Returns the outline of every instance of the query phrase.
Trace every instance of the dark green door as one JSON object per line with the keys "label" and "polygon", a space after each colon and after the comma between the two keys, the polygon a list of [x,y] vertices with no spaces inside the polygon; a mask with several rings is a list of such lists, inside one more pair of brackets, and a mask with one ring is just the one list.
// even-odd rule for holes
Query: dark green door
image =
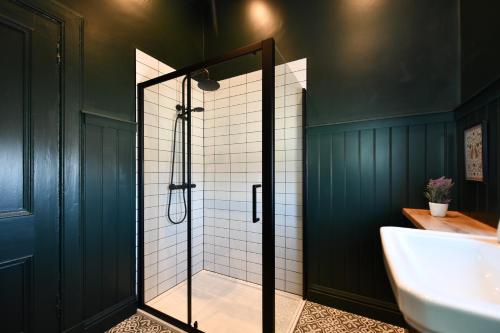
{"label": "dark green door", "polygon": [[57,332],[59,328],[58,310],[59,268],[59,202],[60,144],[59,140],[60,116],[60,84],[58,58],[58,44],[60,33],[60,24],[26,7],[3,0],[0,4],[0,165],[0,332]]}

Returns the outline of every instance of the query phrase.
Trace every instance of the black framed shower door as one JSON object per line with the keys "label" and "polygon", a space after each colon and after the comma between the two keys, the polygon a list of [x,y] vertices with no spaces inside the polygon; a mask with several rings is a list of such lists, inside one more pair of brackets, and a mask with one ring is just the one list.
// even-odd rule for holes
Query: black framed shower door
{"label": "black framed shower door", "polygon": [[137,85],[138,111],[138,236],[138,308],[151,314],[188,332],[202,332],[194,326],[192,315],[192,258],[191,254],[192,240],[191,191],[192,187],[191,170],[191,112],[187,112],[187,143],[186,168],[187,182],[186,187],[187,197],[187,321],[185,322],[162,312],[146,304],[144,286],[144,99],[145,89],[166,81],[187,76],[187,109],[191,111],[191,76],[194,72],[250,54],[261,53],[262,75],[262,222],[262,332],[271,333],[275,332],[275,197],[275,165],[274,161],[275,143],[274,137],[275,101],[275,41],[271,38],[233,51],[216,58],[189,66],[179,70],[142,82]]}

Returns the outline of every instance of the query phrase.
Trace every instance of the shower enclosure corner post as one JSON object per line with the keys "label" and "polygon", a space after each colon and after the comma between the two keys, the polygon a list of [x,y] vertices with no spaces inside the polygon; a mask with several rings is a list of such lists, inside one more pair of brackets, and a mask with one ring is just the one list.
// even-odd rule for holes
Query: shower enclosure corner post
{"label": "shower enclosure corner post", "polygon": [[191,184],[192,184],[191,166],[192,161],[191,150],[191,73],[187,73],[187,110],[186,114],[187,130],[187,166],[187,204],[186,208],[187,214],[187,317],[188,325],[192,325],[192,214],[191,210],[192,190]]}
{"label": "shower enclosure corner post", "polygon": [[144,291],[144,213],[144,178],[143,174],[144,168],[144,88],[141,84],[137,84],[137,105],[138,103],[137,112],[138,129],[137,136],[138,153],[137,160],[137,174],[138,178],[137,182],[138,210],[138,235],[137,242],[138,240],[137,277],[137,285],[138,305],[140,309],[145,304]]}
{"label": "shower enclosure corner post", "polygon": [[268,333],[274,333],[275,329],[275,209],[274,205],[275,199],[275,182],[274,157],[275,139],[274,135],[275,101],[275,40],[271,38],[266,40],[262,41],[262,185],[262,217],[262,288],[263,292],[262,307],[262,316],[263,332]]}
{"label": "shower enclosure corner post", "polygon": [[308,194],[307,185],[308,166],[307,159],[308,161],[307,148],[306,136],[307,126],[307,92],[306,88],[302,88],[302,167],[303,173],[302,194],[303,198],[302,213],[302,220],[303,258],[303,266],[302,270],[303,274],[302,279],[303,285],[302,294],[303,300],[307,300],[307,292],[308,280],[307,276],[308,272],[308,260],[307,239],[306,235],[308,234],[307,213],[307,192]]}

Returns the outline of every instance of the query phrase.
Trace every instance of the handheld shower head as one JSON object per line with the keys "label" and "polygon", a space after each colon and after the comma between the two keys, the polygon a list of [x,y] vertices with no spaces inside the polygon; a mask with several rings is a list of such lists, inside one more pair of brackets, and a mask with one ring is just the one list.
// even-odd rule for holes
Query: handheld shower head
{"label": "handheld shower head", "polygon": [[[190,110],[193,112],[203,112],[204,110],[204,108],[202,107],[195,107]],[[179,104],[176,105],[176,109],[178,113],[179,114],[183,114],[183,107]]]}

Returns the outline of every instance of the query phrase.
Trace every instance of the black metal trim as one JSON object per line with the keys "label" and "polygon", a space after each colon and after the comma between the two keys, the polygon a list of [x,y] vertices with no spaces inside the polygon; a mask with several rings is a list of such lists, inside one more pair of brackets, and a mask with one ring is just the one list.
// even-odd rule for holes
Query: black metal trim
{"label": "black metal trim", "polygon": [[307,299],[307,285],[308,281],[307,277],[308,271],[308,262],[307,239],[307,172],[308,168],[307,159],[306,135],[307,117],[307,91],[304,87],[302,90],[302,168],[303,179],[302,194],[302,219],[303,261],[303,300]]}
{"label": "black metal trim", "polygon": [[275,205],[275,172],[274,168],[275,146],[275,111],[274,107],[275,99],[275,44],[273,39],[262,40],[262,222],[262,293],[263,297],[262,302],[262,323],[263,327],[262,332],[269,333],[275,333]]}
{"label": "black metal trim", "polygon": [[[145,304],[144,293],[144,146],[144,89],[157,84],[186,75],[190,76],[192,72],[237,58],[245,55],[262,51],[262,71],[263,75],[262,86],[263,93],[262,104],[262,130],[263,160],[262,164],[263,194],[263,228],[262,259],[263,265],[262,292],[262,317],[263,333],[274,333],[275,329],[275,228],[274,207],[274,142],[275,54],[275,41],[271,38],[233,51],[222,56],[175,71],[141,83],[137,84],[138,110],[138,193],[140,197],[138,201],[138,243],[138,301],[138,308],[188,332],[203,332],[191,326],[191,257],[191,161],[191,116],[188,112],[187,154],[188,162],[187,182],[188,198],[188,278],[188,323],[183,322]],[[188,111],[191,105],[190,79],[188,79]]]}
{"label": "black metal trim", "polygon": [[[186,153],[185,149],[186,147],[185,136],[185,132],[186,122],[188,121],[185,104],[185,83],[187,79],[188,75],[187,77],[186,75],[182,81],[182,93],[181,112],[183,112],[177,116],[182,120],[181,141],[182,143],[182,183],[186,185],[186,163],[185,159],[186,157]],[[174,172],[173,168],[172,170],[172,174]],[[188,111],[191,108],[187,108]]]}
{"label": "black metal trim", "polygon": [[[187,112],[187,166],[187,186],[188,184],[187,193],[187,243],[187,315],[188,325],[191,326],[192,320],[192,216],[191,207],[192,191],[191,184],[192,180],[191,167],[192,160],[191,151],[191,112]],[[187,73],[187,110],[191,110],[191,74]]]}
{"label": "black metal trim", "polygon": [[139,83],[138,86],[145,88],[182,76],[187,75],[193,72],[228,61],[249,54],[255,53],[262,50],[262,46],[263,42],[258,42],[253,44],[234,50],[222,56],[211,59],[207,61],[188,66],[173,72],[165,74],[149,80]]}
{"label": "black metal trim", "polygon": [[110,117],[103,115],[95,113],[83,112],[81,112],[82,118],[82,123],[95,125],[103,127],[119,129],[135,133],[137,129],[137,125],[135,122],[125,121],[118,118]]}
{"label": "black metal trim", "polygon": [[253,223],[259,222],[260,220],[257,216],[257,188],[261,188],[261,184],[255,184],[253,185],[252,186],[252,219]]}
{"label": "black metal trim", "polygon": [[168,315],[162,312],[157,309],[147,305],[143,305],[139,307],[139,309],[148,313],[168,323],[169,324],[173,325],[189,333],[204,333],[204,331],[202,331],[191,326],[187,324],[181,320],[174,317]]}
{"label": "black metal trim", "polygon": [[[105,114],[104,112],[99,112],[87,110],[81,110],[81,115],[82,113],[86,119],[88,116],[92,116],[100,118],[127,124],[136,126],[137,124],[136,122]],[[134,130],[135,132],[135,127]]]}
{"label": "black metal trim", "polygon": [[138,263],[137,267],[138,272],[137,277],[138,279],[137,283],[138,303],[139,308],[145,305],[144,294],[144,88],[137,86],[138,112],[137,118],[138,124],[138,132],[137,136],[138,146],[138,159],[137,163],[138,185],[137,191],[138,199]]}

